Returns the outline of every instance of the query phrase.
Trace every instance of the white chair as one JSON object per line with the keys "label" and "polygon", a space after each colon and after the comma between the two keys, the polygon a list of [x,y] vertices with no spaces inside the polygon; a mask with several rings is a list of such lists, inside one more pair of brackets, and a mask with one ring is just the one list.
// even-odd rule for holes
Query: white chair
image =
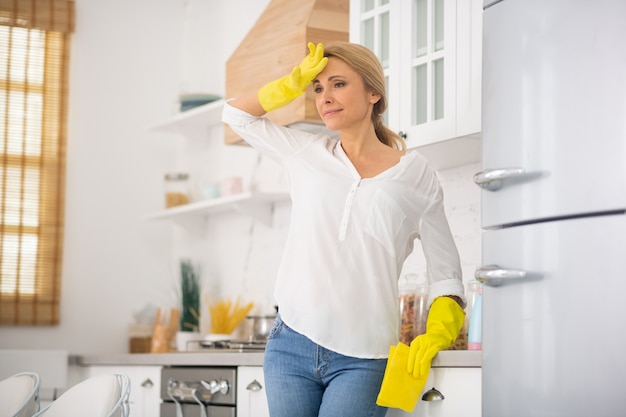
{"label": "white chair", "polygon": [[36,373],[30,372],[22,372],[9,377],[0,381],[0,417],[29,417],[39,410],[39,397],[38,397],[40,382],[40,378]]}
{"label": "white chair", "polygon": [[16,374],[27,371],[36,373],[40,378],[39,395],[40,408],[43,408],[58,397],[58,393],[64,391],[68,386],[68,370],[69,354],[67,350],[49,349],[0,349],[0,380]]}
{"label": "white chair", "polygon": [[57,399],[37,413],[32,417],[82,417],[86,416],[93,417],[129,417],[130,378],[126,375],[113,373],[94,376],[71,387]]}

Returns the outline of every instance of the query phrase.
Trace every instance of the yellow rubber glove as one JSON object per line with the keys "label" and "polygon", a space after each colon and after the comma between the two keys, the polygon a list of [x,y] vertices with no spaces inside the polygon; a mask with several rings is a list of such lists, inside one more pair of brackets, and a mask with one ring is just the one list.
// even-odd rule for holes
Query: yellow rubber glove
{"label": "yellow rubber glove", "polygon": [[442,296],[435,299],[431,306],[427,320],[426,333],[418,336],[411,342],[407,367],[407,371],[417,378],[422,378],[428,375],[432,360],[439,351],[449,348],[456,339],[463,325],[465,316],[465,312],[456,301],[448,297]]}
{"label": "yellow rubber glove", "polygon": [[267,84],[258,90],[257,96],[260,104],[266,112],[282,107],[286,105],[305,92],[307,87],[324,68],[328,62],[328,58],[324,56],[323,46],[320,42],[317,46],[309,41],[308,46],[310,52],[296,68],[288,75]]}

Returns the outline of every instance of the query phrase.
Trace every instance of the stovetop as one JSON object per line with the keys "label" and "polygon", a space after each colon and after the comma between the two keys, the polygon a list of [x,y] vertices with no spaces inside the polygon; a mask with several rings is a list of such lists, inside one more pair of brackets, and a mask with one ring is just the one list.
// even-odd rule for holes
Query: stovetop
{"label": "stovetop", "polygon": [[261,352],[265,350],[266,342],[264,341],[235,340],[203,340],[199,342],[200,350],[222,351],[229,352],[237,351],[242,352],[252,352],[256,351]]}

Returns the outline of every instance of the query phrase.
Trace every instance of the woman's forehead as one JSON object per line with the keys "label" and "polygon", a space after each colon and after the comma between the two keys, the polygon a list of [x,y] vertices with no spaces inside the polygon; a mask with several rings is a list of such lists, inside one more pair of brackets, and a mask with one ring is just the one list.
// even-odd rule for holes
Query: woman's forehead
{"label": "woman's forehead", "polygon": [[334,78],[341,77],[345,78],[358,77],[359,75],[354,69],[342,60],[338,58],[334,57],[329,57],[328,62],[324,69],[316,78],[315,82],[326,81],[331,80]]}

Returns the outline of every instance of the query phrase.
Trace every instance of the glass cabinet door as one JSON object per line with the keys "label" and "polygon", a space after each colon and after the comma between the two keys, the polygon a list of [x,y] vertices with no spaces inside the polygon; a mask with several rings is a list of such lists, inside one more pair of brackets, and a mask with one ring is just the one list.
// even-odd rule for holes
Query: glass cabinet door
{"label": "glass cabinet door", "polygon": [[455,0],[404,0],[400,20],[400,27],[410,28],[403,32],[399,41],[403,45],[401,49],[399,69],[399,77],[401,97],[400,119],[401,127],[407,134],[407,143],[411,146],[428,144],[440,138],[454,137],[456,76],[455,71],[456,42],[455,35],[455,20],[449,16],[455,16]]}
{"label": "glass cabinet door", "polygon": [[[392,74],[394,69],[393,60],[395,55],[392,51],[391,44],[391,38],[392,34],[391,27],[393,23],[391,19],[393,18],[392,7],[393,0],[351,0],[350,5],[351,10],[350,35],[350,41],[365,46],[376,54],[382,65],[385,77],[388,100],[390,103],[393,97],[397,102],[398,99],[397,94],[390,92],[390,74]],[[390,114],[394,114],[388,108],[384,115],[385,123],[390,125]]]}
{"label": "glass cabinet door", "polygon": [[350,41],[364,45],[373,50],[383,64],[387,87],[388,108],[384,116],[387,127],[404,135],[409,148],[418,148],[437,170],[479,161],[480,157],[482,50],[482,0],[350,0]]}
{"label": "glass cabinet door", "polygon": [[385,121],[391,129],[407,134],[407,144],[411,147],[430,143],[439,138],[448,138],[454,135],[455,48],[456,44],[454,15],[456,6],[455,0],[351,0],[351,41],[362,44],[376,53],[384,68],[387,84],[388,108]]}

